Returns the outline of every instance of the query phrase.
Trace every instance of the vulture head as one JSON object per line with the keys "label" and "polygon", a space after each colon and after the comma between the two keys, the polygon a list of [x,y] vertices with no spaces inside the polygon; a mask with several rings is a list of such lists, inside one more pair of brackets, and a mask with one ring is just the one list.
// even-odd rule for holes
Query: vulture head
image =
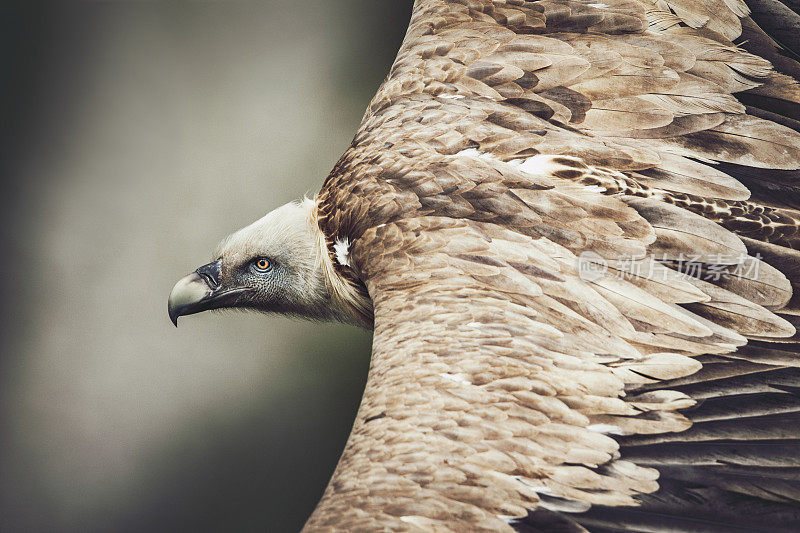
{"label": "vulture head", "polygon": [[214,255],[214,260],[178,281],[172,290],[168,302],[169,315],[176,327],[178,317],[213,309],[239,308],[267,312],[276,312],[315,319],[329,319],[359,323],[352,311],[352,307],[339,297],[343,280],[336,272],[329,257],[326,242],[316,221],[316,206],[313,200],[305,199],[281,206],[250,225],[235,232],[222,241]]}

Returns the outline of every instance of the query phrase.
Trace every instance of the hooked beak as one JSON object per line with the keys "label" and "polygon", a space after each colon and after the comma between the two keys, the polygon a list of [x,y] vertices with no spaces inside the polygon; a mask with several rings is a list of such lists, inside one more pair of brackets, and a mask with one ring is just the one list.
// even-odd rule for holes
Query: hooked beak
{"label": "hooked beak", "polygon": [[226,290],[222,290],[220,285],[221,261],[218,260],[198,268],[195,272],[186,276],[177,282],[170,293],[168,301],[168,311],[170,319],[177,328],[178,317],[192,314],[229,305],[233,300],[233,296],[248,290],[244,288],[237,288]]}

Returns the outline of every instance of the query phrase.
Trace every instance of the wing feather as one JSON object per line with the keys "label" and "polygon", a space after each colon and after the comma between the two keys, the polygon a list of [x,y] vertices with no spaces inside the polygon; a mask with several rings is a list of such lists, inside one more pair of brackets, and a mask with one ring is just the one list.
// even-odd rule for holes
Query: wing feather
{"label": "wing feather", "polygon": [[797,328],[800,323],[800,129],[795,115],[800,67],[790,56],[796,39],[783,31],[794,24],[766,20],[761,14],[784,10],[776,0],[538,0],[418,0],[395,64],[370,104],[356,138],[327,179],[317,200],[321,228],[331,244],[347,238],[351,262],[337,273],[370,293],[375,317],[372,364],[362,404],[343,455],[322,500],[307,524],[308,530],[735,531],[755,527],[775,532],[800,523],[800,433],[800,363]]}

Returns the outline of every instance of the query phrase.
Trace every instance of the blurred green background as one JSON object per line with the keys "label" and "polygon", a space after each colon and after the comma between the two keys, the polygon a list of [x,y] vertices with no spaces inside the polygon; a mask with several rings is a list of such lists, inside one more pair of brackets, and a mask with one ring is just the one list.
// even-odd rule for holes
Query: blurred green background
{"label": "blurred green background", "polygon": [[351,327],[294,321],[274,316],[208,313],[182,319],[177,331],[166,317],[166,299],[174,281],[208,260],[218,240],[286,201],[316,190],[355,132],[366,104],[387,72],[407,26],[410,0],[320,0],[265,2],[100,2],[22,3],[0,7],[0,56],[3,68],[0,166],[4,199],[0,227],[4,255],[0,302],[2,313],[0,375],[0,531],[292,531],[300,528],[323,491],[352,424],[368,369],[370,334]]}

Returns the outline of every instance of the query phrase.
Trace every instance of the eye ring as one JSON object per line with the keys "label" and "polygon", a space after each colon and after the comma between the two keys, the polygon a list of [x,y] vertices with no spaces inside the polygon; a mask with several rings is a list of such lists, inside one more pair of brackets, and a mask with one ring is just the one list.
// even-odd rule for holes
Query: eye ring
{"label": "eye ring", "polygon": [[272,263],[268,258],[264,257],[260,257],[255,259],[251,262],[251,266],[254,271],[258,273],[265,273],[272,269]]}

